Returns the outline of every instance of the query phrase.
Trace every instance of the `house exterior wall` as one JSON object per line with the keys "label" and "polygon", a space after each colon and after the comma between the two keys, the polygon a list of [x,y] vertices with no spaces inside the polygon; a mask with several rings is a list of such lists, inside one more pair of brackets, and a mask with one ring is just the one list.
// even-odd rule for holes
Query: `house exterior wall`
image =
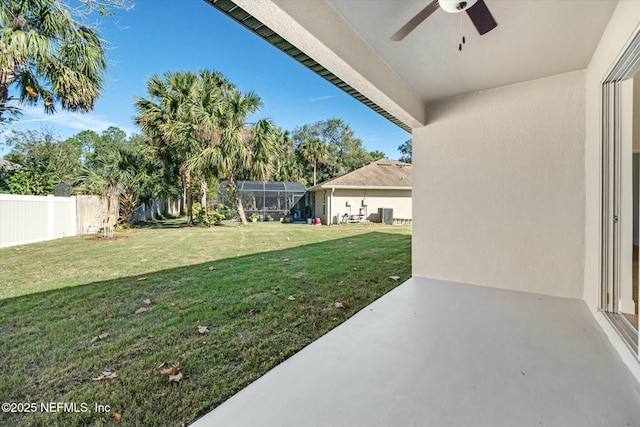
{"label": "house exterior wall", "polygon": [[[338,220],[338,215],[351,214],[355,215],[359,213],[359,209],[364,205],[362,203],[366,196],[367,204],[367,214],[366,219],[374,222],[378,222],[378,208],[393,208],[393,219],[412,219],[412,199],[411,190],[391,189],[392,190],[378,189],[339,189],[321,189],[314,192],[315,196],[315,217],[320,218],[323,224],[336,224]],[[347,205],[347,201],[351,201],[351,209]],[[323,200],[327,209],[323,210]]]}
{"label": "house exterior wall", "polygon": [[430,106],[428,125],[413,131],[414,149],[413,210],[420,213],[420,221],[413,221],[413,275],[568,297],[581,297],[584,277],[585,187],[584,175],[585,72],[578,71],[456,98]]}
{"label": "house exterior wall", "polygon": [[327,193],[325,190],[315,191],[315,211],[314,218],[320,218],[323,224],[327,224],[327,208],[328,210],[327,201]]}
{"label": "house exterior wall", "polygon": [[[333,193],[333,202],[331,208],[331,213],[332,223],[336,223],[338,214],[342,215],[349,213],[354,215],[358,214],[365,198],[367,202],[366,219],[375,222],[379,221],[378,216],[378,208],[389,208],[393,209],[393,217],[396,219],[412,219],[412,213],[411,190],[404,190],[394,189],[390,190],[376,189],[336,189]],[[347,205],[347,201],[351,201],[351,209]]]}
{"label": "house exterior wall", "polygon": [[600,292],[601,252],[601,168],[602,163],[601,150],[601,134],[602,130],[601,99],[602,83],[640,24],[640,2],[634,1],[620,1],[605,31],[586,71],[586,100],[585,165],[585,246],[584,299],[591,310],[595,313],[599,307]]}

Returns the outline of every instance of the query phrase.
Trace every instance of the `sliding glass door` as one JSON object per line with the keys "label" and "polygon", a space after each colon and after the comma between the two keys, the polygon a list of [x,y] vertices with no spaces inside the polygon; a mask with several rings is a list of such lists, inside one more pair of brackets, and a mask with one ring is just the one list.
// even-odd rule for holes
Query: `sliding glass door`
{"label": "sliding glass door", "polygon": [[640,244],[640,72],[640,36],[636,36],[602,86],[603,113],[602,142],[602,278],[601,309],[613,324],[633,352],[638,356],[638,248]]}

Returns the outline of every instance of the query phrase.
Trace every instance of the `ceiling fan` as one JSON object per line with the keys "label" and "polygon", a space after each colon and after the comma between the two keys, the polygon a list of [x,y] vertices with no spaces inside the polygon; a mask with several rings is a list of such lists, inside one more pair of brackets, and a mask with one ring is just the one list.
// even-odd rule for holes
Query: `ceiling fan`
{"label": "ceiling fan", "polygon": [[465,1],[457,0],[433,0],[430,4],[423,9],[394,34],[390,39],[392,41],[399,41],[403,39],[420,24],[433,13],[440,8],[449,13],[457,13],[465,11],[478,31],[481,36],[495,28],[497,24],[483,0],[469,0]]}

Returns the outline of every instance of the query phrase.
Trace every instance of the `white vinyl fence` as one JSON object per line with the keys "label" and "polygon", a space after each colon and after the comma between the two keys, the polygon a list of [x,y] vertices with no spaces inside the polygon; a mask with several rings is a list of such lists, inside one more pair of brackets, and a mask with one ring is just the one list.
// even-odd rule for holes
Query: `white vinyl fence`
{"label": "white vinyl fence", "polygon": [[0,194],[0,248],[37,242],[76,235],[76,197],[39,196],[30,196],[6,194]]}
{"label": "white vinyl fence", "polygon": [[[118,214],[118,204],[113,202],[110,210],[107,198],[93,195],[82,195],[69,197],[43,196],[31,196],[7,194],[0,194],[0,248],[50,240],[68,236],[96,233],[102,226],[115,224]],[[136,210],[136,221],[151,219],[162,215],[179,213],[179,201],[159,201],[146,208],[143,204]]]}

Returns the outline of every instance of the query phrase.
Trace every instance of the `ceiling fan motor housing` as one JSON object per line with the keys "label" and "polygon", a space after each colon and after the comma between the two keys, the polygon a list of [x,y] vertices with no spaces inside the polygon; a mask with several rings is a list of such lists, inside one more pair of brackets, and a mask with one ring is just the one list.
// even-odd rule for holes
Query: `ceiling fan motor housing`
{"label": "ceiling fan motor housing", "polygon": [[466,10],[473,6],[478,0],[468,0],[464,1],[460,0],[439,0],[440,8],[449,13],[458,13]]}

